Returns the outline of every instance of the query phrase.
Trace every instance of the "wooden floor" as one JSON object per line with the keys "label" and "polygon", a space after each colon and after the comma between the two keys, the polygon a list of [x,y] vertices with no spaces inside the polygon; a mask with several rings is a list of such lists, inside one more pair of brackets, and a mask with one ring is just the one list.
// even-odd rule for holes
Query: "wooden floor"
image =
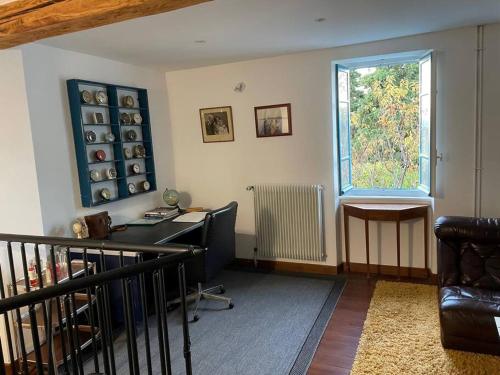
{"label": "wooden floor", "polygon": [[351,368],[355,357],[358,344],[361,334],[375,284],[374,278],[368,279],[364,276],[358,275],[349,275],[344,291],[338,303],[330,321],[321,340],[308,372],[309,375],[342,374],[349,374]]}

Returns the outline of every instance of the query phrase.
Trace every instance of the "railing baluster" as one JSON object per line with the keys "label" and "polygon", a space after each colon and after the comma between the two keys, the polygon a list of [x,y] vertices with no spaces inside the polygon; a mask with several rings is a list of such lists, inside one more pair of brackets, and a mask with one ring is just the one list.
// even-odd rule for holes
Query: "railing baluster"
{"label": "railing baluster", "polygon": [[109,361],[107,343],[107,334],[102,332],[106,331],[106,327],[107,323],[105,317],[104,309],[103,292],[101,286],[96,286],[96,301],[98,317],[101,336],[102,345],[103,363],[105,374],[108,375],[111,373],[110,369],[110,365]]}
{"label": "railing baluster", "polygon": [[166,374],[165,358],[164,354],[163,335],[161,313],[162,315],[162,306],[159,288],[160,283],[160,279],[158,271],[155,271],[153,275],[153,288],[155,303],[155,307],[157,319],[157,331],[159,348],[160,366],[162,375]]}
{"label": "railing baluster", "polygon": [[[61,343],[61,348],[63,360],[63,364],[65,372],[65,374],[69,374],[69,367],[67,359],[66,341],[64,336],[63,315],[61,309],[62,307],[60,298],[57,295],[56,299],[57,315],[59,328],[59,332]],[[49,255],[51,263],[51,277],[53,285],[57,285],[59,281],[58,279],[57,270],[54,251],[54,247],[55,246],[51,245],[49,251]]]}
{"label": "railing baluster", "polygon": [[[81,349],[79,325],[77,321],[77,313],[75,293],[71,293],[70,296],[74,324],[73,337],[76,347],[77,358],[76,358],[78,366],[79,373],[84,374]],[[73,280],[73,275],[72,266],[69,247],[66,247],[66,256],[68,271],[68,276],[69,280]]]}
{"label": "railing baluster", "polygon": [[[114,353],[113,326],[112,326],[110,305],[109,298],[109,286],[106,282],[102,287],[103,287],[104,312],[106,321],[107,322],[105,331],[108,336],[109,348],[109,354],[111,370],[111,374],[116,374],[116,367]],[[101,248],[99,257],[100,261],[101,272],[106,272],[106,266],[104,253]]]}
{"label": "railing baluster", "polygon": [[161,282],[159,286],[160,296],[162,307],[160,311],[162,311],[161,317],[162,321],[164,346],[165,353],[167,374],[172,374],[171,365],[171,361],[169,341],[169,337],[167,317],[167,300],[165,287],[166,279],[164,269],[160,269],[159,272]]}
{"label": "railing baluster", "polygon": [[[121,280],[122,299],[123,305],[123,316],[125,324],[126,329],[127,349],[129,373],[133,375],[134,371],[132,353],[131,339],[130,334],[130,325],[128,307],[127,301],[126,282],[123,278]],[[120,267],[124,267],[123,253],[121,250],[119,257],[119,263]]]}
{"label": "railing baluster", "polygon": [[[48,371],[50,375],[54,374],[56,369],[56,365],[54,362],[53,341],[52,328],[53,323],[52,318],[53,313],[52,310],[53,303],[51,298],[48,302],[48,311],[46,314],[48,318],[46,322],[46,332],[50,332],[50,334],[46,336],[48,351]],[[45,306],[47,307],[46,303]]]}
{"label": "railing baluster", "polygon": [[191,345],[189,331],[187,312],[186,292],[186,288],[185,273],[184,263],[179,263],[178,267],[179,283],[181,302],[181,309],[183,325],[184,352],[186,371],[186,375],[192,375],[191,353],[190,349]]}
{"label": "railing baluster", "polygon": [[[5,327],[7,336],[8,347],[10,364],[12,368],[12,374],[17,374],[17,366],[16,361],[14,355],[13,343],[12,339],[10,323],[8,313],[4,312],[3,314]],[[2,300],[5,299],[5,293],[3,275],[1,265],[0,266],[0,297]]]}
{"label": "railing baluster", "polygon": [[[150,345],[148,317],[148,310],[146,293],[145,280],[145,274],[141,273],[139,276],[140,291],[142,304],[143,323],[145,343],[146,359],[148,375],[151,375],[152,373],[151,354]],[[141,252],[138,257],[139,262],[143,263],[143,255]]]}
{"label": "railing baluster", "polygon": [[136,338],[137,338],[134,315],[134,305],[132,299],[132,295],[131,286],[132,280],[130,279],[125,280],[126,284],[126,295],[128,310],[128,318],[130,333],[132,354],[133,362],[134,374],[140,375]]}
{"label": "railing baluster", "polygon": [[[18,337],[21,348],[22,360],[22,365],[24,373],[27,374],[28,372],[27,356],[24,335],[23,331],[21,314],[19,309],[15,309],[16,315],[18,333],[19,337]],[[12,287],[14,295],[18,295],[15,270],[14,267],[14,263],[12,251],[12,245],[10,241],[7,244],[9,262],[11,277]]]}
{"label": "railing baluster", "polygon": [[72,317],[70,305],[70,299],[67,294],[64,298],[64,307],[66,319],[66,324],[67,338],[70,348],[70,358],[72,365],[73,374],[78,374],[78,367],[76,351],[74,338]]}
{"label": "railing baluster", "polygon": [[[94,308],[92,300],[91,288],[87,288],[86,290],[89,315],[90,317],[92,346],[94,363],[94,369],[95,373],[99,373],[99,362],[97,348],[97,344],[94,330],[96,326],[95,322],[94,313]],[[85,276],[89,275],[88,263],[88,259],[87,248],[84,248],[82,257],[83,259]],[[102,350],[107,350],[106,348]]]}
{"label": "railing baluster", "polygon": [[[38,327],[36,317],[36,305],[28,305],[28,312],[30,320],[30,328],[31,332],[36,363],[35,364],[38,374],[43,374],[43,366],[40,345],[39,337],[38,332]],[[31,281],[28,274],[28,268],[27,263],[25,243],[21,243],[21,255],[23,267],[23,272],[25,284],[25,289],[26,293],[29,293],[31,289],[30,283]]]}

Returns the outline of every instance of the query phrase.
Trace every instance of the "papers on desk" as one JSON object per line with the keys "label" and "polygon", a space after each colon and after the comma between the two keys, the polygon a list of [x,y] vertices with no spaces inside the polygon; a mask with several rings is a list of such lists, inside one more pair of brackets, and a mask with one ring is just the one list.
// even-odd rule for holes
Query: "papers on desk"
{"label": "papers on desk", "polygon": [[150,226],[155,225],[163,221],[167,220],[167,218],[141,218],[143,219],[138,219],[131,222],[127,223],[127,225],[134,226]]}
{"label": "papers on desk", "polygon": [[494,317],[498,332],[498,333],[500,337],[500,317]]}
{"label": "papers on desk", "polygon": [[186,222],[195,223],[200,222],[204,220],[207,213],[205,212],[190,212],[179,216],[172,221],[175,222]]}

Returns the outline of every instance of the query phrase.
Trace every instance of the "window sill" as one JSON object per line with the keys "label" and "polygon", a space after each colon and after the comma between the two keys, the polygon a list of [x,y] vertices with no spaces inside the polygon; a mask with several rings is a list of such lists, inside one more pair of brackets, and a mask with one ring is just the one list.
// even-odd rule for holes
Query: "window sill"
{"label": "window sill", "polygon": [[433,206],[434,199],[423,192],[419,190],[392,190],[370,189],[352,189],[338,198],[342,203],[422,203],[429,203]]}

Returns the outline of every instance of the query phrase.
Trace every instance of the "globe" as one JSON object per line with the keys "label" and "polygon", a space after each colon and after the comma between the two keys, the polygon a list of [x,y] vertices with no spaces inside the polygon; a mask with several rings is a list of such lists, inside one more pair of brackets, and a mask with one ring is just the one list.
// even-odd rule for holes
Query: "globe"
{"label": "globe", "polygon": [[168,187],[163,194],[163,199],[165,203],[169,206],[177,206],[179,201],[179,194],[176,190],[170,189],[169,191]]}

